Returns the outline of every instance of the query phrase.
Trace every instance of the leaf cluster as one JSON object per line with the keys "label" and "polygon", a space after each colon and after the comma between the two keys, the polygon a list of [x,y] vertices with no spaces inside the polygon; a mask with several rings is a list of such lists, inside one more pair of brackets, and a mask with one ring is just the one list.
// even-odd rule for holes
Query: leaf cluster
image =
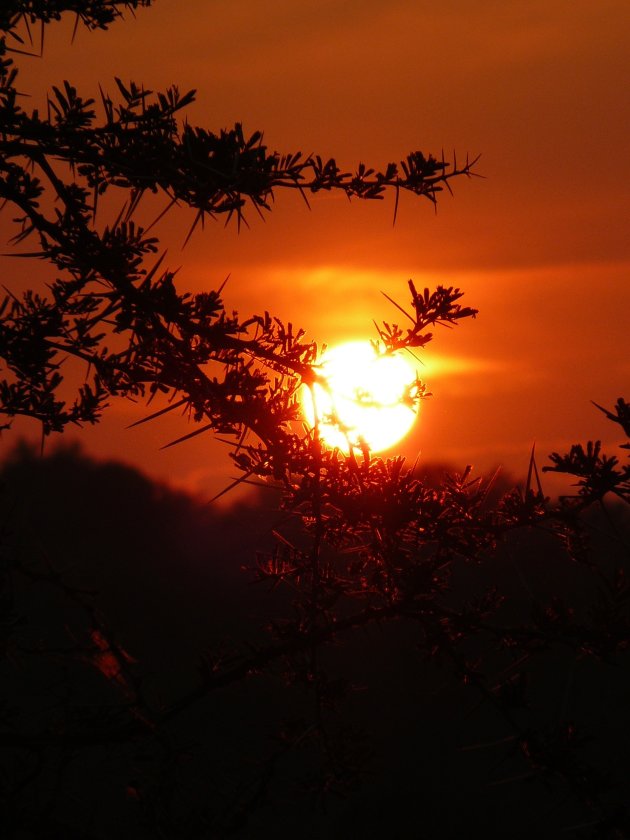
{"label": "leaf cluster", "polygon": [[[37,241],[33,249],[10,252],[15,256],[45,261],[57,271],[46,295],[7,293],[0,333],[0,356],[6,365],[0,410],[10,417],[22,414],[39,420],[45,435],[70,425],[97,422],[111,395],[152,398],[157,392],[170,396],[171,403],[219,432],[240,434],[247,427],[271,448],[287,433],[283,426],[297,417],[295,390],[299,380],[310,381],[317,348],[301,333],[266,314],[240,320],[226,311],[219,291],[191,296],[177,292],[173,273],[162,268],[162,256],[147,266],[159,243],[149,230],[160,218],[145,227],[134,220],[144,193],[162,194],[166,203],[159,217],[176,205],[189,208],[194,214],[189,234],[206,219],[222,215],[242,221],[247,203],[260,212],[268,209],[277,189],[297,189],[304,195],[332,189],[362,198],[380,198],[386,189],[407,190],[433,200],[449,178],[470,174],[472,163],[459,169],[415,151],[400,167],[390,163],[382,173],[361,164],[355,177],[317,155],[269,153],[258,131],[246,137],[240,124],[218,133],[178,121],[179,112],[193,100],[194,90],[181,95],[175,86],[157,95],[117,78],[118,100],[100,91],[100,117],[93,98],[83,98],[70,82],[52,88],[46,115],[22,109],[16,67],[8,53],[7,38],[16,37],[19,20],[41,20],[42,26],[66,11],[76,11],[85,26],[108,26],[127,4],[96,2],[78,7],[72,3],[17,4],[3,24],[6,35],[0,40],[0,192],[5,214],[12,208],[17,229],[12,240],[14,247]],[[88,377],[73,399],[68,399],[62,371],[67,359],[78,359],[87,366]],[[112,192],[123,200],[119,214],[109,223],[98,224],[99,202]]]}
{"label": "leaf cluster", "polygon": [[[598,442],[552,455],[552,470],[578,477],[577,495],[554,506],[544,495],[533,458],[525,488],[512,490],[494,507],[489,502],[493,481],[473,477],[470,466],[435,485],[401,458],[377,459],[365,446],[351,447],[348,454],[324,446],[318,430],[300,426],[299,388],[319,381],[318,348],[301,330],[265,312],[242,318],[224,308],[223,288],[194,295],[179,291],[151,229],[136,221],[144,194],[162,196],[166,212],[176,206],[193,212],[190,234],[209,217],[243,222],[246,207],[267,211],[278,190],[297,190],[304,196],[330,190],[366,200],[403,190],[433,201],[452,177],[471,174],[471,162],[460,168],[419,152],[381,170],[360,164],[353,175],[318,155],[269,152],[259,132],[246,136],[241,125],[218,133],[177,121],[194,96],[172,88],[158,95],[118,79],[116,100],[101,91],[99,108],[68,82],[52,89],[46,115],[21,109],[16,70],[7,45],[21,20],[48,22],[72,10],[87,27],[108,26],[123,9],[149,3],[8,3],[0,18],[5,36],[0,42],[0,192],[5,212],[17,213],[12,244],[21,258],[41,260],[53,270],[46,290],[7,291],[0,313],[0,410],[9,420],[22,414],[40,421],[44,434],[63,430],[70,424],[96,423],[112,396],[163,401],[147,420],[178,409],[196,425],[173,444],[207,431],[227,436],[241,479],[281,485],[284,523],[276,528],[276,547],[258,555],[255,570],[258,581],[291,594],[291,614],[269,624],[268,635],[242,650],[207,658],[196,685],[165,704],[147,697],[133,661],[84,593],[67,586],[53,568],[38,572],[35,578],[61,590],[86,614],[88,637],[70,651],[104,676],[121,703],[116,713],[47,725],[34,734],[5,726],[0,735],[2,745],[35,756],[48,749],[73,750],[146,741],[165,758],[162,766],[171,771],[183,751],[169,727],[217,690],[265,672],[312,696],[312,719],[287,734],[268,766],[275,766],[289,751],[309,745],[319,755],[321,772],[311,786],[319,796],[346,789],[361,768],[347,733],[335,730],[334,711],[352,687],[329,675],[323,660],[332,643],[359,628],[384,622],[407,621],[422,656],[444,663],[496,713],[529,778],[560,779],[566,790],[594,814],[595,823],[621,831],[623,820],[610,811],[605,789],[581,755],[574,726],[563,718],[546,731],[529,718],[528,668],[533,661],[561,645],[575,656],[606,662],[620,656],[630,645],[629,590],[623,570],[598,567],[589,553],[587,511],[613,497],[630,502],[628,466],[602,453]],[[487,577],[486,568],[511,542],[537,528],[561,547],[566,566],[586,569],[598,582],[598,603],[581,613],[557,596],[533,605],[529,621],[505,619],[506,598]],[[410,310],[392,301],[407,321],[376,326],[382,352],[421,349],[432,339],[435,325],[451,327],[476,314],[456,287],[418,288],[409,280]],[[169,786],[131,784],[132,796],[149,802],[156,822],[167,819],[155,793]],[[85,369],[85,381],[70,398],[62,372],[73,360]],[[237,817],[244,820],[264,798],[267,767]],[[621,397],[608,417],[629,433],[630,406]],[[105,195],[123,205],[113,220],[100,222]]]}
{"label": "leaf cluster", "polygon": [[[606,455],[602,450],[601,441],[588,441],[586,445],[574,444],[568,454],[551,453],[550,459],[554,465],[543,467],[543,470],[568,474],[577,478],[578,495],[582,503],[588,504],[602,500],[609,492],[625,503],[630,503],[630,463],[621,464],[618,457]],[[596,404],[599,409],[611,420],[621,426],[627,438],[630,438],[630,404],[620,396],[615,406],[614,413]],[[624,449],[630,448],[630,444],[627,442],[619,446]]]}

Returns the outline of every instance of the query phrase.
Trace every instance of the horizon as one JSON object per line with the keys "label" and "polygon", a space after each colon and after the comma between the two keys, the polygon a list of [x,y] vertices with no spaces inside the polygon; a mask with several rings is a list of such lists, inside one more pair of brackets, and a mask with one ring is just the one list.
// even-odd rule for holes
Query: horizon
{"label": "horizon", "polygon": [[[623,2],[573,3],[568,18],[561,6],[498,7],[494,0],[437,9],[396,2],[386,7],[352,3],[312,16],[315,3],[275,3],[265,14],[250,0],[234,9],[193,2],[191,15],[182,18],[175,1],[163,0],[102,32],[79,31],[71,45],[72,19],[48,26],[43,58],[19,58],[21,88],[34,95],[25,107],[45,104],[45,92],[66,77],[86,96],[115,90],[113,75],[142,82],[153,91],[171,84],[197,88],[197,101],[183,113],[187,120],[217,130],[239,119],[248,133],[261,129],[266,144],[283,152],[300,148],[336,156],[342,167],[401,159],[414,147],[435,155],[452,148],[460,160],[482,154],[475,170],[483,179],[455,179],[452,196],[442,192],[435,214],[429,202],[402,197],[394,226],[392,200],[351,204],[337,196],[313,195],[310,212],[298,195],[282,196],[264,221],[249,213],[250,229],[224,228],[220,220],[196,231],[185,250],[180,248],[192,219],[172,211],[156,228],[183,290],[217,289],[229,274],[223,296],[227,307],[247,315],[267,309],[301,327],[319,344],[375,337],[372,320],[391,319],[395,312],[382,293],[405,305],[408,278],[418,286],[456,285],[465,291],[464,302],[479,309],[477,320],[438,334],[422,356],[432,399],[422,405],[418,422],[400,446],[382,454],[474,465],[482,474],[500,466],[510,473],[525,474],[534,442],[541,466],[548,454],[579,440],[600,439],[610,448],[617,445],[615,431],[590,401],[611,407],[628,382],[630,364],[622,352],[630,322],[630,248],[626,221],[630,206],[624,126],[628,115],[623,105],[630,61],[618,19],[627,10]],[[95,456],[129,460],[154,476],[212,497],[234,474],[225,447],[205,435],[168,450],[160,448],[187,431],[175,416],[131,430],[125,428],[149,412],[143,406],[117,400],[98,426],[75,433]],[[3,259],[14,292],[34,266]],[[35,424],[17,420],[14,431],[36,440]],[[377,44],[379,62],[362,45]],[[412,33],[425,32],[419,53]],[[139,214],[152,220],[152,204]]]}

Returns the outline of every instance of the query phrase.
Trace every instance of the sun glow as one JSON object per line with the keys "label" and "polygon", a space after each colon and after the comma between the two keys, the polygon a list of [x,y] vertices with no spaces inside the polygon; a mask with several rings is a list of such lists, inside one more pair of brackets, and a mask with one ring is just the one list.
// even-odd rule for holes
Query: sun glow
{"label": "sun glow", "polygon": [[363,441],[373,452],[390,448],[409,432],[417,417],[416,384],[416,370],[402,353],[390,355],[378,354],[370,342],[357,341],[342,344],[327,350],[321,358],[319,372],[322,382],[303,389],[302,404],[307,421],[312,428],[318,419],[321,438],[330,446],[348,452],[351,446],[360,446]]}

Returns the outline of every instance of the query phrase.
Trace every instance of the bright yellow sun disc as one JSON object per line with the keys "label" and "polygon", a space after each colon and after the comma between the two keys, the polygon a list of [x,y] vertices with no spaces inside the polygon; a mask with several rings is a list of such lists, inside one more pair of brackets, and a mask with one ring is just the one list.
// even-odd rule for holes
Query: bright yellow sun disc
{"label": "bright yellow sun disc", "polygon": [[302,401],[307,421],[312,428],[318,418],[321,438],[330,446],[348,452],[351,446],[359,446],[363,440],[372,451],[381,451],[392,446],[408,433],[417,416],[417,403],[412,399],[415,393],[416,371],[403,354],[379,355],[369,342],[348,342],[330,349],[322,357],[319,369],[322,384],[316,384],[310,389],[305,388]]}

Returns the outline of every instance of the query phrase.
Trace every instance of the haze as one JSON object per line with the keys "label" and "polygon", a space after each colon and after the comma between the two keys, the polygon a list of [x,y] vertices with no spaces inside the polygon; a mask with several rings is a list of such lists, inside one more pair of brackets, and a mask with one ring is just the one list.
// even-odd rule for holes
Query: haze
{"label": "haze", "polygon": [[[68,78],[86,96],[98,96],[98,83],[114,94],[114,75],[158,91],[171,84],[198,90],[197,101],[187,112],[188,121],[216,130],[241,120],[247,134],[261,128],[269,148],[334,156],[345,170],[362,162],[379,167],[416,149],[460,160],[482,154],[476,171],[485,178],[453,181],[454,198],[444,193],[436,214],[429,202],[403,198],[394,227],[392,201],[361,203],[330,196],[314,196],[310,212],[297,195],[280,195],[265,223],[251,212],[248,230],[211,223],[180,250],[191,217],[184,212],[169,214],[157,228],[182,287],[193,291],[216,287],[230,274],[224,295],[227,305],[246,315],[265,309],[306,329],[310,338],[326,343],[374,336],[373,318],[398,319],[382,291],[406,305],[406,280],[413,277],[416,286],[457,285],[466,291],[464,302],[481,310],[478,319],[452,331],[440,330],[424,356],[423,375],[433,395],[402,452],[487,470],[498,464],[516,474],[524,472],[534,440],[541,464],[548,452],[588,438],[601,438],[612,448],[618,443],[615,429],[589,402],[611,406],[619,395],[628,396],[630,303],[630,165],[626,141],[630,122],[628,30],[630,13],[626,0],[554,2],[321,2],[159,2],[104,33],[80,31],[71,47],[72,20],[47,28],[44,59],[19,58],[22,88],[41,104],[49,86]],[[162,452],[158,447],[187,430],[172,421],[124,430],[143,415],[142,406],[119,402],[99,426],[78,434],[93,455],[126,459],[158,477],[211,495],[227,483],[232,470],[224,448],[206,436]],[[3,260],[7,286],[15,287],[31,268]],[[35,435],[33,427],[15,422],[17,433]],[[11,234],[3,218],[3,240]]]}

